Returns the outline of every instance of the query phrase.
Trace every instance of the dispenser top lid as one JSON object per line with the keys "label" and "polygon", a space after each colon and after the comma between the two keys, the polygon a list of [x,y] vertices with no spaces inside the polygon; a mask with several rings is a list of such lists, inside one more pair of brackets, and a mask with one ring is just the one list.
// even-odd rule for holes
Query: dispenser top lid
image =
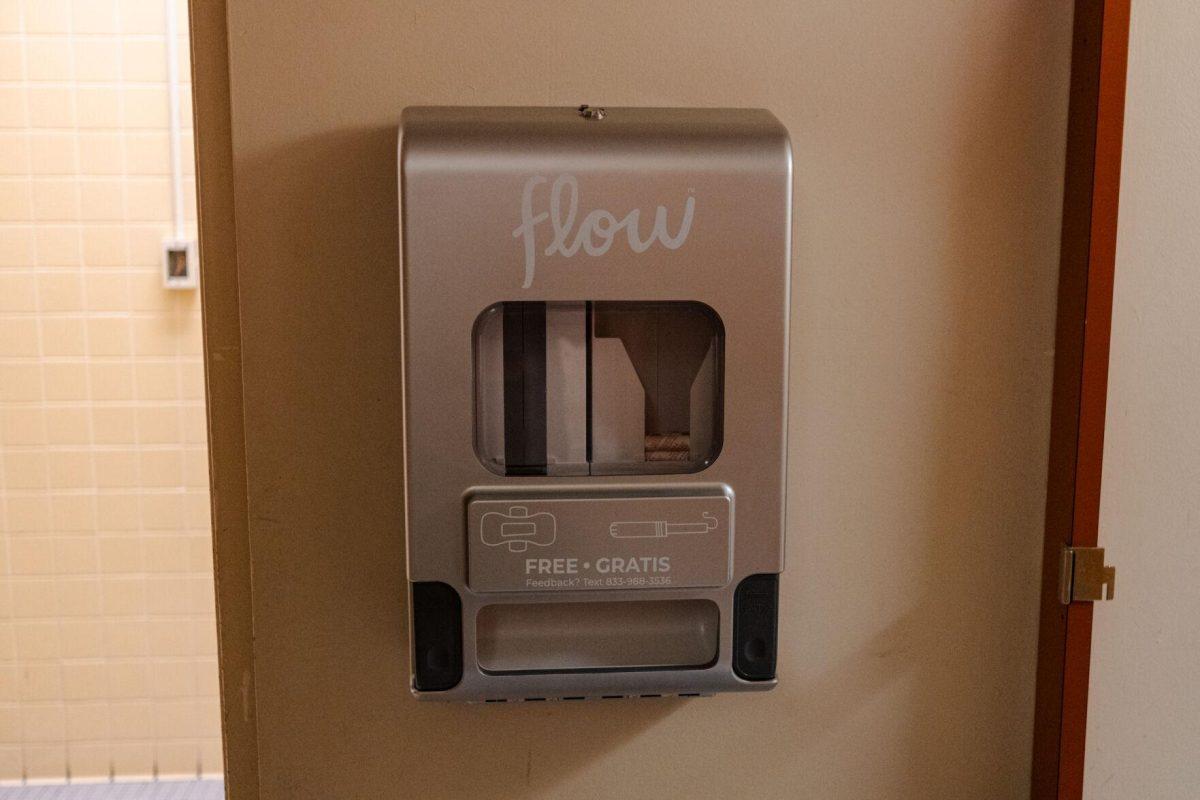
{"label": "dispenser top lid", "polygon": [[616,107],[583,106],[536,107],[411,106],[402,113],[402,148],[416,144],[461,152],[481,149],[494,153],[500,150],[545,152],[549,150],[672,149],[698,145],[710,152],[715,148],[747,152],[791,153],[787,131],[775,116],[765,109]]}

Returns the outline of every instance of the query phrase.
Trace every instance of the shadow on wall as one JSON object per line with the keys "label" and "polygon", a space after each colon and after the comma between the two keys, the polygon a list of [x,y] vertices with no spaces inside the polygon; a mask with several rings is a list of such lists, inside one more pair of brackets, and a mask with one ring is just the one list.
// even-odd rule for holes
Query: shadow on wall
{"label": "shadow on wall", "polygon": [[[256,695],[258,714],[294,732],[288,751],[329,753],[328,763],[358,763],[358,771],[336,776],[341,797],[375,797],[376,786],[393,785],[423,796],[519,797],[538,786],[552,786],[689,701],[675,699],[498,707],[416,702],[409,694],[402,499],[399,320],[399,256],[395,126],[309,138],[236,165],[238,213],[256,215],[256,224],[238,232],[240,252],[278,254],[259,263],[241,262],[242,302],[274,302],[275,313],[243,315],[246,426],[258,434],[247,438],[251,547],[254,557]],[[330,780],[324,763],[307,763],[298,770],[278,739],[259,741],[264,796],[315,797]],[[544,743],[578,742],[578,747],[561,748],[552,766],[534,763],[534,749]],[[331,736],[328,720],[354,720]]]}
{"label": "shadow on wall", "polygon": [[[963,72],[963,98],[948,155],[957,174],[949,192],[947,249],[956,268],[941,300],[951,311],[944,335],[945,351],[932,354],[943,361],[938,430],[928,445],[939,457],[927,511],[930,529],[944,532],[925,541],[929,613],[925,624],[937,631],[914,703],[924,718],[923,737],[914,737],[914,751],[946,790],[965,784],[960,765],[973,763],[978,796],[1028,796],[1032,736],[1058,259],[1057,245],[1061,214],[1066,135],[1053,136],[1067,113],[1066,87],[1043,76],[1068,72],[1070,29],[1050,26],[1036,3],[1011,14],[1007,27],[994,31],[994,49],[980,53]],[[937,710],[949,704],[972,709],[953,723]],[[971,664],[988,662],[988,650],[1006,669],[973,671]],[[1020,771],[997,752],[1024,754]],[[960,537],[962,546],[948,551],[945,541]],[[1031,50],[1044,62],[1029,61]]]}
{"label": "shadow on wall", "polygon": [[[814,509],[838,527],[814,532],[814,544],[792,549],[784,590],[824,601],[798,580],[823,581],[822,552],[845,560],[846,545],[827,546],[823,537],[861,536],[863,545],[844,582],[871,587],[879,631],[808,678],[787,700],[803,744],[834,741],[887,694],[901,693],[908,708],[886,753],[863,748],[863,771],[879,775],[888,797],[1019,797],[1028,795],[1028,758],[1014,771],[1012,754],[1027,751],[1031,741],[1045,475],[1048,443],[1057,252],[1046,248],[1059,229],[1064,145],[1055,139],[1066,115],[1064,26],[1047,26],[1044,10],[1033,5],[1011,15],[983,49],[964,39],[962,53],[906,53],[895,62],[915,71],[956,64],[954,118],[938,124],[939,142],[881,119],[869,120],[873,137],[913,137],[911,142],[880,144],[879,152],[913,152],[911,197],[876,197],[893,206],[893,233],[883,231],[876,252],[893,254],[898,269],[862,270],[861,296],[840,305],[802,299],[811,278],[799,264],[797,328],[846,327],[838,353],[813,353],[801,343],[793,360],[793,420],[792,468],[818,506],[840,501],[845,507]],[[824,469],[849,448],[872,453],[867,473],[828,475]],[[907,203],[936,205],[945,224],[913,233],[903,206]],[[921,261],[918,252],[890,250],[889,238],[905,249],[917,244],[944,273],[902,274],[905,266]],[[830,638],[811,629],[823,620],[811,614],[798,629],[784,619],[784,636],[813,641]],[[859,333],[854,310],[888,321]],[[897,496],[861,496],[900,485],[910,489]],[[858,784],[830,775],[830,792]]]}

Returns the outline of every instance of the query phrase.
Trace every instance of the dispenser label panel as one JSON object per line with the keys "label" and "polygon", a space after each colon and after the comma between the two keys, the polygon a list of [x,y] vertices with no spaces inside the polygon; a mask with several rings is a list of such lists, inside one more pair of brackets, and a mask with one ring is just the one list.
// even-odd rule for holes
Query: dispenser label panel
{"label": "dispenser label panel", "polygon": [[733,512],[732,499],[724,495],[677,497],[510,499],[470,499],[467,508],[468,558],[468,586],[479,592],[580,591],[707,587],[722,587],[730,581]]}

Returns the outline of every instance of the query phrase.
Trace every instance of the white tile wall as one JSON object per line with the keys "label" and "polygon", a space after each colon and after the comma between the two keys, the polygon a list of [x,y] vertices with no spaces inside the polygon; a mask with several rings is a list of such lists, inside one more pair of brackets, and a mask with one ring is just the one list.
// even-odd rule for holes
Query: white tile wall
{"label": "white tile wall", "polygon": [[[221,764],[198,293],[161,288],[160,241],[171,234],[165,4],[157,0],[0,0],[0,782],[168,774],[220,774]],[[186,194],[194,195],[189,84],[181,87]],[[186,41],[182,41],[180,76],[189,77]],[[179,1],[180,34],[186,36],[186,3]]]}

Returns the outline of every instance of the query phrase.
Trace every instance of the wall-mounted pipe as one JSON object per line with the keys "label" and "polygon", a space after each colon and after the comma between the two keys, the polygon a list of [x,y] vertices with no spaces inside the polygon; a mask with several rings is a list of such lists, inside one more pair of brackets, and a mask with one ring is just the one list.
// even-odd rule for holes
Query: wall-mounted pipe
{"label": "wall-mounted pipe", "polygon": [[184,238],[183,183],[181,155],[180,91],[179,80],[177,4],[175,0],[164,0],[166,16],[166,48],[169,107],[169,127],[172,190],[173,200],[173,237],[179,241]]}
{"label": "wall-mounted pipe", "polygon": [[168,128],[170,143],[171,177],[173,226],[171,237],[163,242],[163,283],[166,288],[179,289],[195,288],[198,284],[196,246],[185,234],[180,105],[178,10],[176,0],[163,0],[165,4],[167,77],[169,108]]}

